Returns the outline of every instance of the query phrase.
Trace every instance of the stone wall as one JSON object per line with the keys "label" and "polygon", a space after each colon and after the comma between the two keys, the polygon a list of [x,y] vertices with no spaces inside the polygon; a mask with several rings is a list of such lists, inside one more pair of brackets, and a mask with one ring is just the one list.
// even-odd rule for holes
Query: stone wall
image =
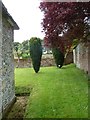
{"label": "stone wall", "polygon": [[82,69],[83,70],[90,75],[90,43],[84,44],[86,43],[80,43],[73,52],[74,58],[74,62],[78,68]]}
{"label": "stone wall", "polygon": [[[19,63],[17,59],[15,59],[14,62],[15,67],[17,68],[17,67],[21,68],[25,68],[32,67],[32,62],[30,58],[30,60],[26,59],[20,59]],[[54,66],[55,64],[55,62],[53,58],[45,58],[41,60],[41,67]]]}
{"label": "stone wall", "polygon": [[2,117],[2,77],[1,79],[2,73],[1,69],[2,67],[2,55],[1,57],[2,45],[1,47],[2,43],[2,28],[1,30],[2,26],[2,6],[1,8],[2,5],[0,1],[0,120]]}
{"label": "stone wall", "polygon": [[88,51],[88,74],[90,77],[90,44],[89,42]]}
{"label": "stone wall", "polygon": [[[53,59],[53,55],[49,54],[51,55],[47,54],[49,55],[44,55],[42,58],[41,63],[41,67],[53,66],[57,65],[55,63],[54,57]],[[18,64],[18,60],[16,59],[14,59],[14,63],[15,67],[24,68],[32,67],[32,63],[30,58],[29,60],[27,59],[20,59]],[[73,62],[73,53],[72,52],[68,54],[65,60],[64,64],[69,64]]]}
{"label": "stone wall", "polygon": [[0,43],[1,41],[0,46],[0,70],[2,73],[0,76],[0,81],[2,81],[2,112],[4,113],[5,110],[15,97],[14,82],[14,66],[13,51],[13,31],[14,33],[13,29],[7,20],[3,17],[2,18],[2,39],[0,39]]}

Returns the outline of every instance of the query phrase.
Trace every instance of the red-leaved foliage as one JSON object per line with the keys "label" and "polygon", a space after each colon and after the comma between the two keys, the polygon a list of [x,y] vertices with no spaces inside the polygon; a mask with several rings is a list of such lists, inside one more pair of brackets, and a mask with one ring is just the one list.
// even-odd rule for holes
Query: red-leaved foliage
{"label": "red-leaved foliage", "polygon": [[68,51],[72,45],[74,39],[78,39],[80,41],[84,39],[86,40],[86,36],[90,33],[89,26],[90,28],[90,2],[41,2],[40,4],[40,8],[43,13],[44,11],[44,16],[42,24],[43,28],[43,30],[45,33],[45,38],[44,38],[46,46],[56,47],[60,48],[60,49],[64,54],[68,48]]}

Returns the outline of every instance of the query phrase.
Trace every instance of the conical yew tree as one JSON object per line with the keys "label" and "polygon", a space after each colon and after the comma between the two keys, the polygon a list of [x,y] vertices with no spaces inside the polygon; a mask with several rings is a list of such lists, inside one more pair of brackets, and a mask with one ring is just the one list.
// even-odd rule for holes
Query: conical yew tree
{"label": "conical yew tree", "polygon": [[55,62],[58,68],[61,68],[63,66],[64,60],[64,56],[62,52],[61,53],[60,49],[56,48],[52,48],[52,52],[55,60]]}
{"label": "conical yew tree", "polygon": [[38,72],[40,68],[41,63],[42,51],[41,39],[36,37],[32,37],[30,40],[30,54],[32,61],[33,67],[36,73],[38,73]]}

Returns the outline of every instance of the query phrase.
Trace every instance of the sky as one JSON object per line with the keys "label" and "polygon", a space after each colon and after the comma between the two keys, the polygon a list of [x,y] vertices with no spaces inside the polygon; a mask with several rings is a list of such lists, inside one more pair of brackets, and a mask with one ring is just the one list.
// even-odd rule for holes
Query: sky
{"label": "sky", "polygon": [[38,37],[42,39],[44,38],[44,33],[40,32],[42,31],[42,28],[41,23],[43,18],[43,14],[40,10],[39,8],[40,0],[2,0],[2,1],[10,14],[13,18],[20,28],[20,30],[15,30],[14,33],[14,41],[16,42],[20,42],[20,43],[31,38],[32,37]]}

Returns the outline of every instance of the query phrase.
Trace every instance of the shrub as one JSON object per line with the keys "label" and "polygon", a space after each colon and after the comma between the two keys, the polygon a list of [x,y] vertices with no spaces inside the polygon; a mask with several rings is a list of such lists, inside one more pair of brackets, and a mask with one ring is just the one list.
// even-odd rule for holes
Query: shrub
{"label": "shrub", "polygon": [[36,37],[32,37],[30,40],[30,54],[32,61],[33,67],[36,73],[38,73],[38,72],[40,68],[41,63],[42,51],[41,39]]}
{"label": "shrub", "polygon": [[30,58],[30,54],[24,53],[22,55],[22,59],[26,59]]}
{"label": "shrub", "polygon": [[61,68],[63,66],[64,60],[64,54],[57,48],[52,48],[52,52],[55,60],[55,62],[57,66],[57,67]]}

